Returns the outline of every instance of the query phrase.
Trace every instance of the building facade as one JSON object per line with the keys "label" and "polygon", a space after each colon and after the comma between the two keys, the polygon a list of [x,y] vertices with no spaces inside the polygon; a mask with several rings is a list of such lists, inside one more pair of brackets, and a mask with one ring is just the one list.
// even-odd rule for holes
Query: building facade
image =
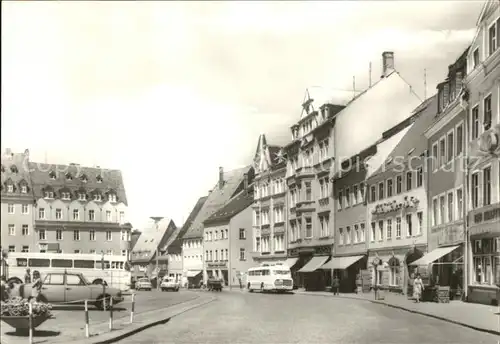
{"label": "building facade", "polygon": [[258,144],[254,159],[255,181],[254,179],[253,229],[250,233],[253,247],[248,253],[250,260],[253,260],[256,265],[264,263],[286,262],[287,235],[286,186],[286,164],[285,159],[281,157],[282,152],[280,147],[267,144],[266,136],[262,134],[259,138]]}
{"label": "building facade", "polygon": [[428,141],[429,158],[427,166],[428,182],[428,200],[431,211],[429,216],[428,255],[419,261],[419,269],[424,269],[424,265],[428,265],[429,271],[424,273],[431,278],[427,283],[448,286],[452,289],[451,297],[459,296],[463,287],[464,250],[465,234],[464,211],[465,142],[465,117],[466,113],[462,100],[464,94],[463,79],[466,73],[466,62],[467,50],[449,67],[447,79],[437,86],[438,107],[434,121],[425,132],[425,136]]}
{"label": "building facade", "polygon": [[241,288],[246,287],[246,274],[248,269],[255,265],[250,255],[253,245],[251,234],[252,230],[253,202],[253,186],[249,187],[247,186],[223,207],[204,221],[204,274],[207,278],[212,276],[223,279],[226,286],[237,286]]}
{"label": "building facade", "polygon": [[499,304],[498,287],[500,283],[500,164],[499,160],[500,154],[499,142],[500,138],[500,5],[498,1],[488,0],[484,5],[477,23],[477,33],[471,45],[467,56],[468,74],[465,81],[467,92],[468,110],[467,114],[468,136],[469,141],[468,152],[470,160],[467,171],[468,181],[470,188],[468,192],[468,230],[466,260],[469,267],[466,280],[467,286],[467,297],[468,301],[490,304]]}
{"label": "building facade", "polygon": [[[433,121],[437,110],[437,97],[433,96],[427,100],[414,111],[414,122],[407,129],[402,131],[402,138],[395,137],[392,143],[388,142],[388,146],[395,145],[393,149],[382,164],[366,181],[368,193],[367,218],[369,234],[366,238],[369,256],[369,265],[373,283],[387,289],[412,295],[411,275],[415,269],[410,264],[423,256],[427,251],[427,242],[428,232],[427,219],[428,215],[426,163],[427,151],[427,141],[422,139],[424,132]],[[377,258],[378,265],[371,264]]]}
{"label": "building facade", "polygon": [[128,256],[130,250],[131,226],[126,219],[127,201],[121,173],[117,170],[109,170],[98,168],[84,167],[76,164],[64,165],[45,164],[30,162],[30,173],[35,201],[35,245],[30,247],[30,251],[39,252],[82,253],[113,254]]}
{"label": "building facade", "polygon": [[29,151],[27,150],[23,153],[14,153],[7,148],[1,159],[1,240],[2,250],[9,252],[28,252],[38,245],[34,229],[34,201],[32,185],[29,170]]}
{"label": "building facade", "polygon": [[333,231],[332,198],[329,177],[334,155],[333,136],[334,117],[352,97],[352,93],[342,93],[316,88],[311,88],[306,91],[306,95],[302,107],[301,117],[297,124],[292,126],[292,142],[283,148],[287,158],[287,172],[286,176],[287,192],[288,248],[289,265],[291,265],[295,285],[310,290],[323,290],[329,283],[330,274],[319,269],[330,257],[334,240]]}

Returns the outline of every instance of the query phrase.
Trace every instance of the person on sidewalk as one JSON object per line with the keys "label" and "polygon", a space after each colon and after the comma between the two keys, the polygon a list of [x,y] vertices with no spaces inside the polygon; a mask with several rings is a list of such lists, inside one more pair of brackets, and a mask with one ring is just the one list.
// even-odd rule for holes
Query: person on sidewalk
{"label": "person on sidewalk", "polygon": [[414,278],[413,291],[413,295],[416,303],[419,303],[421,298],[422,298],[422,295],[424,288],[423,282],[421,278],[420,274],[417,274],[415,280]]}
{"label": "person on sidewalk", "polygon": [[33,278],[32,291],[31,295],[32,299],[33,300],[38,302],[40,298],[41,291],[43,284],[39,271],[36,271],[36,269],[33,273]]}
{"label": "person on sidewalk", "polygon": [[0,291],[1,301],[7,301],[9,298],[9,287],[7,283],[6,276],[2,275],[1,278],[1,284]]}
{"label": "person on sidewalk", "polygon": [[26,268],[26,272],[24,278],[24,283],[26,284],[30,284],[31,282],[31,275],[29,267],[27,270]]}
{"label": "person on sidewalk", "polygon": [[340,280],[339,279],[337,275],[335,275],[332,282],[332,290],[334,295],[339,295]]}

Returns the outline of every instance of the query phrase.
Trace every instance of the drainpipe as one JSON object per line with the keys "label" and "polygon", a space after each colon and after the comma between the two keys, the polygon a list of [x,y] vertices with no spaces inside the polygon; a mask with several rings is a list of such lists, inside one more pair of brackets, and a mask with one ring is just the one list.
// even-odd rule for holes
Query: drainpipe
{"label": "drainpipe", "polygon": [[465,300],[467,300],[468,296],[469,265],[469,245],[468,222],[469,191],[468,185],[469,175],[469,145],[467,144],[469,136],[469,126],[468,105],[466,102],[465,106],[460,100],[460,105],[465,112],[465,119],[464,123],[465,131],[464,135],[465,139],[463,151],[465,166],[464,172],[463,191],[463,205],[462,209],[463,213],[464,239],[464,248],[463,271],[463,285]]}

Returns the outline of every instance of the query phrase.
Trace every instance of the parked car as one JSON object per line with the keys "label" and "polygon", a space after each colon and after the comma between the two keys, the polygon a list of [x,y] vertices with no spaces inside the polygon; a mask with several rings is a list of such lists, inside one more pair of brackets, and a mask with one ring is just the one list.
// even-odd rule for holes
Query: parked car
{"label": "parked car", "polygon": [[136,281],[135,285],[135,289],[138,290],[146,290],[150,291],[152,290],[152,286],[151,281],[147,278],[140,278]]}
{"label": "parked car", "polygon": [[180,287],[180,282],[177,282],[174,277],[164,277],[160,285],[161,290],[164,291],[172,290],[173,291],[179,291]]}
{"label": "parked car", "polygon": [[[106,286],[89,283],[81,273],[67,273],[49,273],[45,276],[39,298],[40,302],[59,304],[63,303],[82,304],[87,300],[99,309],[109,308],[110,300],[112,297],[114,306],[124,300],[120,290],[116,288],[111,288]],[[28,284],[22,284],[11,290],[11,296],[20,296],[24,298],[29,298],[32,294],[32,286]]]}

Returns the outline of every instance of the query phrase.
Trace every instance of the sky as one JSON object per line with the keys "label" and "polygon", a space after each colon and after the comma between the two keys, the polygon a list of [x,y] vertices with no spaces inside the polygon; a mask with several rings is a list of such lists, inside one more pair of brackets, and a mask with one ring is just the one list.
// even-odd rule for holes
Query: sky
{"label": "sky", "polygon": [[[382,51],[394,51],[396,69],[422,98],[434,94],[436,85],[446,77],[447,66],[455,61],[471,42],[483,1],[370,1],[194,2],[4,2],[2,6],[2,150],[8,147],[20,153],[29,148],[32,161],[56,163],[74,163],[122,170],[129,205],[128,218],[135,228],[141,229],[150,216],[170,217],[181,227],[199,197],[206,195],[217,181],[219,165],[228,170],[251,164],[260,132],[265,134],[270,144],[285,144],[291,139],[290,126],[299,119],[306,87],[319,86],[349,90],[355,89],[364,91],[369,85],[369,66],[371,61],[373,83],[381,77]],[[424,69],[427,82],[426,92],[424,85]]]}

